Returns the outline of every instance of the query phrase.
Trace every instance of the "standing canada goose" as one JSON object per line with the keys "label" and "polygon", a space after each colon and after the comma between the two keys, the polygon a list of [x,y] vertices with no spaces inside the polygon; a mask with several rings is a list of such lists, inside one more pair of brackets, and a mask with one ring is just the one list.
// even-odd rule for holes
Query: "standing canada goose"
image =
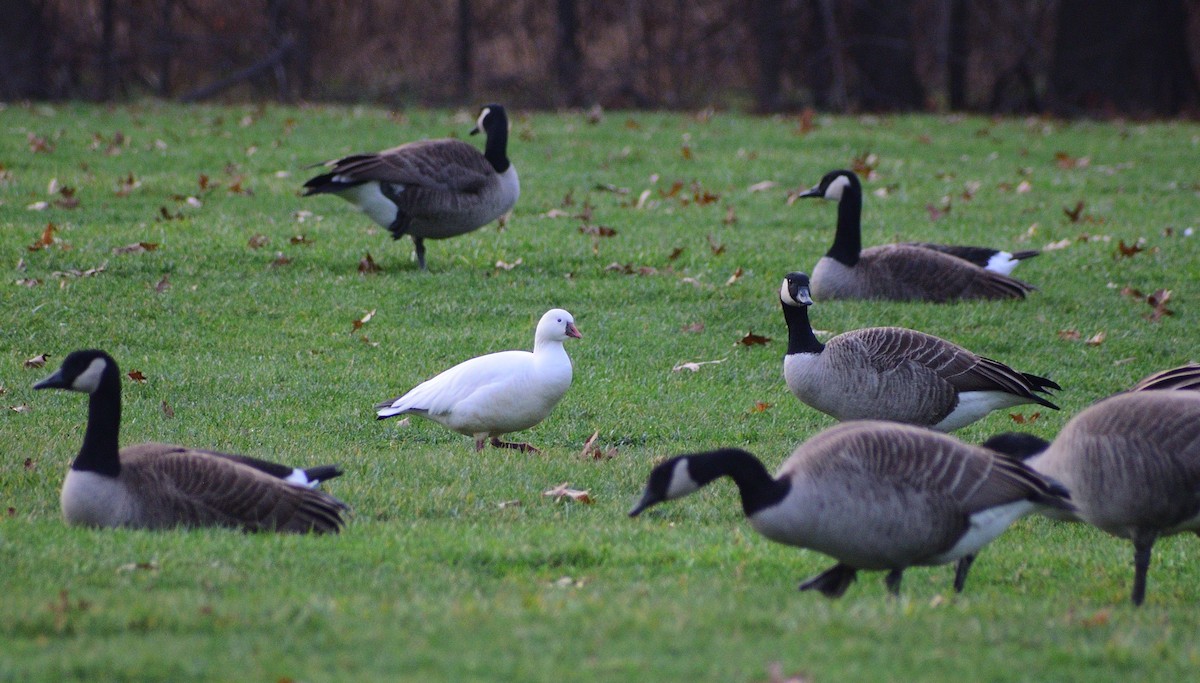
{"label": "standing canada goose", "polygon": [[536,328],[533,352],[515,350],[492,353],[467,360],[422,383],[402,396],[376,404],[377,420],[409,413],[427,418],[461,434],[474,437],[476,452],[481,451],[489,436],[494,447],[516,448],[524,452],[539,452],[529,443],[513,443],[500,441],[501,435],[530,428],[545,419],[565,394],[572,381],[572,365],[562,343],[568,338],[582,338],[570,313],[561,309],[551,309],[542,316]]}
{"label": "standing canada goose", "polygon": [[312,479],[330,478],[341,472],[334,465],[303,471],[307,481],[302,484],[289,483],[284,477],[294,475],[294,469],[261,460],[150,442],[119,449],[121,402],[120,372],[114,359],[102,350],[83,350],[70,353],[56,372],[34,385],[35,389],[58,388],[90,394],[89,413],[83,444],[66,476],[61,493],[61,505],[66,522],[76,525],[157,529],[179,526],[221,526],[253,531],[336,533],[344,523],[340,515],[348,506],[326,493],[308,487]]}
{"label": "standing canada goose", "polygon": [[789,389],[803,402],[839,420],[880,419],[929,427],[943,432],[953,431],[980,419],[992,411],[1032,402],[1055,410],[1059,407],[1035,393],[1062,389],[1057,383],[1043,377],[1017,371],[1003,363],[981,356],[941,338],[908,329],[896,327],[874,327],[845,332],[822,344],[816,337],[809,322],[808,307],[813,303],[807,274],[796,272],[786,275],[779,294],[790,338],[784,361],[784,376]]}
{"label": "standing canada goose", "polygon": [[413,239],[419,267],[426,269],[424,240],[449,238],[476,230],[507,213],[515,205],[520,193],[518,173],[507,157],[508,121],[504,107],[489,103],[482,108],[471,134],[485,131],[487,138],[484,153],[458,139],[442,139],[414,142],[372,154],[358,154],[324,163],[333,170],[306,181],[304,196],[325,193],[335,194],[356,205],[374,221],[391,232],[394,240],[408,234]]}
{"label": "standing canada goose", "polygon": [[[838,299],[869,299],[944,303],[968,299],[1023,299],[1035,287],[969,261],[989,251],[982,248],[958,247],[915,243],[883,245],[862,250],[861,241],[862,188],[857,175],[850,170],[835,170],[826,174],[817,186],[798,196],[821,198],[838,201],[838,223],[832,248],[816,263],[812,278],[812,296],[819,301]],[[988,254],[987,263],[995,257],[998,263],[1031,256],[1036,252],[1019,252],[1003,258]],[[972,249],[984,250],[975,254]]]}
{"label": "standing canada goose", "polygon": [[[641,499],[629,513],[631,517],[658,503],[687,495],[723,476],[731,477],[739,489],[744,514],[757,532],[776,542],[814,550],[838,560],[832,568],[800,584],[800,591],[814,589],[833,599],[842,595],[860,570],[887,570],[886,585],[891,594],[898,593],[903,571],[909,567],[944,564],[971,557],[1018,518],[1040,507],[1072,510],[1067,491],[1046,480],[1020,462],[930,430],[880,421],[862,421],[836,425],[800,445],[772,478],[760,461],[748,452],[734,448],[677,456],[653,468]],[[956,575],[956,590],[962,588]]]}
{"label": "standing canada goose", "polygon": [[[1042,449],[1030,456],[1029,450],[1008,451],[1011,456],[1028,458],[1025,464],[1068,488],[1078,509],[1076,514],[1050,516],[1071,521],[1085,521],[1114,536],[1133,541],[1135,576],[1130,600],[1138,606],[1145,600],[1146,582],[1153,546],[1159,537],[1186,532],[1200,533],[1200,395],[1191,390],[1171,391],[1159,389],[1128,392],[1109,397],[1085,409],[1068,422],[1052,443],[1041,442]],[[988,441],[1005,445],[1010,435],[1001,435]]]}

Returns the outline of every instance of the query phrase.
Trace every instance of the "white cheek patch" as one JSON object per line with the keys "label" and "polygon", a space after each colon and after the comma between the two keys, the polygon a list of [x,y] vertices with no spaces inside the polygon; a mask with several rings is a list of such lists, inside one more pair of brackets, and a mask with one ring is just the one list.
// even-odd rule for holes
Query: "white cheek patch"
{"label": "white cheek patch", "polygon": [[830,200],[840,200],[844,191],[850,184],[849,179],[845,176],[839,176],[833,180],[827,188],[824,194],[824,198]]}
{"label": "white cheek patch", "polygon": [[788,281],[784,280],[780,290],[780,297],[782,302],[788,305],[798,305],[799,303],[791,295]]}
{"label": "white cheek patch", "polygon": [[491,112],[490,108],[485,107],[481,112],[476,122],[476,126],[480,131],[484,130],[483,126],[485,118],[487,118]]}
{"label": "white cheek patch", "polygon": [[101,358],[97,358],[93,360],[85,371],[77,376],[71,384],[71,389],[82,392],[89,393],[95,392],[99,387],[104,372],[107,366],[107,362]]}
{"label": "white cheek patch", "polygon": [[686,459],[681,459],[676,464],[673,470],[670,482],[666,492],[666,498],[669,500],[678,498],[692,493],[699,489],[698,485],[690,476]]}

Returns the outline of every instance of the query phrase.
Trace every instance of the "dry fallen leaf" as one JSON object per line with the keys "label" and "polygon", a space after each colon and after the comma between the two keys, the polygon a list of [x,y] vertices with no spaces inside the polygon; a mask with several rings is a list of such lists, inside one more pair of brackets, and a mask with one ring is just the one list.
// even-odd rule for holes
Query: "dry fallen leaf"
{"label": "dry fallen leaf", "polygon": [[253,249],[257,249],[266,245],[269,240],[266,236],[259,234],[254,234],[248,241],[248,246]]}
{"label": "dry fallen leaf", "polygon": [[134,174],[131,172],[124,178],[119,180],[115,194],[119,197],[126,197],[141,186],[141,182],[135,178]]}
{"label": "dry fallen leaf", "polygon": [[42,284],[42,280],[37,278],[23,278],[15,280],[15,284],[20,286],[31,287],[37,286]]}
{"label": "dry fallen leaf", "polygon": [[116,254],[143,253],[153,251],[159,248],[159,243],[145,242],[144,241],[113,248],[112,252]]}
{"label": "dry fallen leaf", "polygon": [[772,662],[768,667],[768,672],[769,678],[767,683],[813,683],[813,678],[802,673],[784,674],[781,662]]}
{"label": "dry fallen leaf", "polygon": [[523,263],[523,258],[519,257],[514,262],[510,263],[498,259],[494,267],[499,270],[510,271]]}
{"label": "dry fallen leaf", "polygon": [[18,405],[13,406],[9,406],[10,410],[17,413],[27,413],[31,411],[30,405],[22,403]]}
{"label": "dry fallen leaf", "polygon": [[686,333],[699,333],[704,331],[705,327],[704,322],[697,322],[691,323],[681,328],[681,332]]}
{"label": "dry fallen leaf", "polygon": [[1117,251],[1115,251],[1113,255],[1114,259],[1119,258],[1130,258],[1140,252],[1144,251],[1144,247],[1141,246],[1141,241],[1140,239],[1136,241],[1131,245],[1127,245],[1122,238],[1119,242]]}
{"label": "dry fallen leaf", "polygon": [[127,373],[128,378],[135,382],[140,383],[144,383],[147,379],[145,375],[141,371],[137,369],[133,369]]}
{"label": "dry fallen leaf", "polygon": [[711,250],[714,255],[722,255],[725,251],[725,246],[716,242],[715,238],[711,234],[707,234],[706,237]]}
{"label": "dry fallen leaf", "polygon": [[758,401],[751,407],[749,412],[754,413],[759,413],[764,412],[771,408],[774,404]]}
{"label": "dry fallen leaf", "polygon": [[577,502],[588,504],[594,503],[594,499],[590,496],[587,490],[570,489],[570,482],[565,482],[543,492],[542,496],[553,497],[556,503],[568,499]]}
{"label": "dry fallen leaf", "polygon": [[724,285],[728,286],[733,285],[741,279],[744,273],[743,268],[739,266],[735,270],[727,280]]}
{"label": "dry fallen leaf", "polygon": [[1100,331],[1085,341],[1085,344],[1091,346],[1098,346],[1102,344],[1106,338],[1106,332]]}
{"label": "dry fallen leaf", "polygon": [[381,269],[368,251],[365,256],[360,260],[357,267],[360,274],[366,275],[378,273]]}
{"label": "dry fallen leaf", "polygon": [[154,288],[155,292],[161,294],[167,291],[171,287],[170,283],[168,279],[168,275],[164,273],[161,279],[155,284]]}
{"label": "dry fallen leaf", "polygon": [[876,154],[868,152],[863,152],[856,156],[851,163],[851,167],[853,171],[865,180],[873,180],[879,176],[875,171],[879,163],[879,158]]}
{"label": "dry fallen leaf", "polygon": [[1017,424],[1031,424],[1035,422],[1040,418],[1041,414],[1040,412],[1036,412],[1027,417],[1023,414],[1013,413],[1015,414],[1010,414],[1010,418]]}
{"label": "dry fallen leaf", "polygon": [[166,400],[161,400],[161,407],[162,411],[167,418],[174,418],[175,412],[171,407]]}
{"label": "dry fallen leaf", "polygon": [[352,324],[353,331],[359,330],[373,318],[377,309],[372,309],[359,319],[354,320]]}
{"label": "dry fallen leaf", "polygon": [[927,204],[926,209],[929,215],[929,219],[934,222],[939,221],[950,213],[952,207],[949,202],[945,202],[941,207],[936,206],[932,204]]}
{"label": "dry fallen leaf", "polygon": [[684,247],[675,247],[668,256],[667,259],[669,261],[673,261],[677,259],[684,251]]}
{"label": "dry fallen leaf", "polygon": [[761,181],[748,187],[748,192],[753,193],[766,191],[774,188],[778,186],[777,182],[767,180],[769,181]]}
{"label": "dry fallen leaf", "polygon": [[291,259],[287,257],[281,252],[277,252],[275,259],[271,262],[270,267],[278,267],[286,265],[291,263]]}
{"label": "dry fallen leaf", "polygon": [[701,366],[718,364],[723,362],[727,359],[719,359],[717,360],[694,362],[686,362],[675,365],[672,369],[673,372],[678,372],[684,370],[688,370],[692,372],[697,372]]}
{"label": "dry fallen leaf", "polygon": [[43,368],[50,357],[50,354],[43,353],[24,361],[24,368]]}
{"label": "dry fallen leaf", "polygon": [[1065,215],[1071,223],[1075,223],[1080,220],[1083,209],[1085,205],[1083,201],[1079,199],[1073,209],[1063,207],[1063,211]]}
{"label": "dry fallen leaf", "polygon": [[615,458],[618,454],[618,449],[614,447],[603,449],[596,445],[597,440],[599,435],[599,431],[595,431],[585,443],[580,453],[580,457],[584,459],[601,460],[607,460]]}
{"label": "dry fallen leaf", "polygon": [[613,228],[601,225],[580,225],[577,231],[582,234],[600,237],[611,237],[616,235],[617,231]]}
{"label": "dry fallen leaf", "polygon": [[316,241],[312,239],[303,234],[299,234],[294,236],[289,239],[290,244],[295,245],[300,245],[307,246],[312,244]]}
{"label": "dry fallen leaf", "polygon": [[1066,341],[1077,341],[1081,339],[1081,335],[1079,331],[1074,329],[1067,330],[1059,330],[1057,334],[1060,339]]}
{"label": "dry fallen leaf", "polygon": [[58,228],[52,223],[47,223],[40,237],[27,247],[28,251],[33,252],[50,246],[59,241],[55,236]]}
{"label": "dry fallen leaf", "polygon": [[753,334],[752,332],[749,332],[741,339],[736,343],[747,346],[764,345],[768,343],[772,340],[767,337]]}

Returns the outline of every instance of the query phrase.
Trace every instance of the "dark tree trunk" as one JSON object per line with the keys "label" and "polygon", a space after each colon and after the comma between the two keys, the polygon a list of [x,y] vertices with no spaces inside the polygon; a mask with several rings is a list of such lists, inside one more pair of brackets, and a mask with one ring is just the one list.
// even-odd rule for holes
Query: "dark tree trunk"
{"label": "dark tree trunk", "polygon": [[457,90],[460,100],[465,101],[470,99],[472,91],[471,85],[472,75],[472,17],[470,0],[458,0],[457,50],[457,72],[458,85]]}
{"label": "dark tree trunk", "polygon": [[556,77],[558,89],[557,98],[560,104],[571,106],[581,106],[582,95],[579,82],[581,55],[577,39],[578,27],[577,0],[557,0],[556,37]]}
{"label": "dark tree trunk", "polygon": [[921,109],[924,104],[924,90],[916,76],[914,46],[912,41],[911,4],[910,0],[853,0],[850,23],[853,39],[850,44],[850,53],[858,73],[859,107],[873,111],[905,110]]}
{"label": "dark tree trunk", "polygon": [[967,71],[970,47],[968,32],[969,22],[969,0],[949,0],[949,9],[947,45],[947,91],[950,109],[960,111],[968,109],[967,80]]}
{"label": "dark tree trunk", "polygon": [[173,19],[175,0],[162,0],[159,4],[159,26],[157,34],[158,77],[157,90],[157,96],[165,98],[170,96],[171,90],[171,64],[174,54],[175,39],[173,33]]}
{"label": "dark tree trunk", "polygon": [[807,83],[812,91],[816,106],[841,112],[846,110],[848,103],[846,81],[846,68],[842,43],[834,9],[834,0],[815,0],[811,14],[812,20],[808,32],[811,39],[812,54],[807,71]]}
{"label": "dark tree trunk", "polygon": [[781,103],[780,91],[783,59],[784,26],[781,20],[783,12],[783,0],[756,0],[754,4],[753,31],[756,38],[756,53],[758,69],[758,78],[756,92],[757,109],[763,113],[779,110]]}
{"label": "dark tree trunk", "polygon": [[1052,112],[1063,115],[1085,113],[1151,115],[1173,115],[1200,104],[1200,89],[1187,52],[1187,14],[1182,0],[1145,0],[1139,3],[1116,0],[1060,0],[1048,98]]}
{"label": "dark tree trunk", "polygon": [[104,102],[112,99],[116,85],[117,77],[117,60],[115,44],[115,0],[103,0],[101,8],[101,28],[100,63],[101,76],[100,83],[100,90],[96,98]]}
{"label": "dark tree trunk", "polygon": [[48,38],[45,20],[41,13],[41,4],[33,0],[6,0],[0,3],[4,18],[0,23],[0,64],[5,65],[0,70],[0,101],[29,98],[40,99],[50,95],[47,85],[46,71],[47,61],[45,55]]}

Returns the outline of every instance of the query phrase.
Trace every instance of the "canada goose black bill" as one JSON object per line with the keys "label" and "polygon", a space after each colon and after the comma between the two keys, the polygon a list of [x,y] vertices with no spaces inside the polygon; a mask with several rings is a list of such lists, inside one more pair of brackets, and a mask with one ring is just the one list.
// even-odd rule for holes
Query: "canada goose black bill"
{"label": "canada goose black bill", "polygon": [[1000,362],[976,354],[949,341],[917,331],[896,327],[873,327],[844,332],[823,343],[817,339],[810,324],[808,310],[813,302],[808,275],[795,271],[784,278],[779,295],[788,333],[788,344],[783,366],[785,380],[790,390],[802,402],[841,421],[861,419],[881,419],[934,428],[940,431],[953,431],[981,419],[992,411],[1024,404],[1035,404],[1057,410],[1058,406],[1039,395],[1062,387],[1046,378],[1016,370]]}
{"label": "canada goose black bill", "polygon": [[[969,299],[1023,299],[1035,287],[975,264],[972,249],[945,245],[930,248],[915,243],[882,245],[863,249],[861,235],[862,189],[857,174],[848,170],[835,170],[826,174],[817,186],[798,196],[838,201],[838,219],[833,245],[812,270],[812,295],[818,301],[837,299],[859,299],[917,301],[943,303]],[[997,262],[1004,261],[1006,257],[997,257]]]}
{"label": "canada goose black bill", "polygon": [[[1068,492],[1018,461],[926,429],[878,420],[838,424],[800,445],[772,477],[755,455],[733,448],[675,456],[652,469],[642,497],[629,513],[633,518],[658,503],[686,496],[725,475],[733,479],[739,490],[743,511],[754,529],[772,541],[822,552],[837,560],[836,566],[799,585],[801,590],[815,589],[832,598],[842,595],[860,570],[885,570],[887,590],[897,594],[903,571],[911,566],[938,565],[972,557],[1020,516],[1044,507],[1072,510]],[[961,578],[955,575],[958,589],[967,571],[960,565]]]}
{"label": "canada goose black bill", "polygon": [[343,525],[342,513],[349,507],[332,496],[309,487],[341,473],[336,465],[300,470],[259,459],[157,443],[143,443],[119,449],[121,406],[120,372],[113,358],[101,350],[72,351],[53,374],[34,385],[35,389],[65,389],[89,394],[89,412],[83,443],[66,476],[60,498],[64,517],[69,524],[99,527],[124,527],[158,529],[179,526],[221,526],[253,531],[336,533]]}
{"label": "canada goose black bill", "polygon": [[508,120],[503,106],[489,103],[481,109],[472,134],[482,131],[487,135],[484,153],[461,140],[443,139],[413,142],[372,154],[357,154],[324,163],[332,169],[305,182],[304,196],[325,193],[335,194],[357,206],[375,222],[388,230],[396,240],[408,234],[413,240],[419,267],[426,269],[424,239],[444,239],[473,231],[499,218],[513,208],[520,194],[519,178],[507,155]]}

